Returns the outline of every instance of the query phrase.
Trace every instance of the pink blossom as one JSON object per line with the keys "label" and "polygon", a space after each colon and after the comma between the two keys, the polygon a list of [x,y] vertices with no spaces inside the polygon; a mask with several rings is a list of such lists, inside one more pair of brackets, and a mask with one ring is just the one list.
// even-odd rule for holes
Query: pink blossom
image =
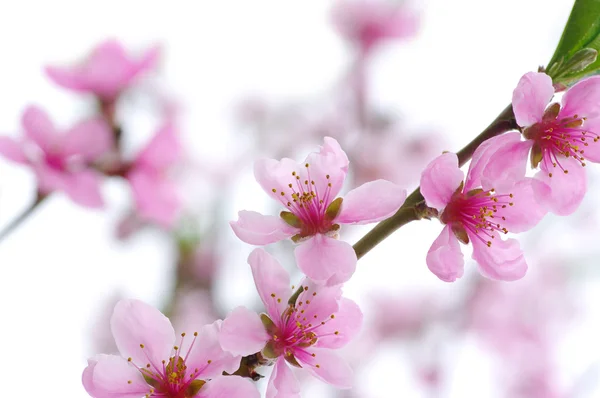
{"label": "pink blossom", "polygon": [[332,21],[338,33],[346,39],[355,43],[365,52],[384,40],[405,38],[413,36],[416,32],[418,27],[418,15],[406,6],[393,1],[377,0],[338,0],[332,11]]}
{"label": "pink blossom", "polygon": [[154,397],[177,398],[213,398],[230,397],[234,398],[259,397],[259,393],[250,381],[236,376],[223,376],[222,372],[233,373],[238,367],[241,359],[222,350],[218,341],[218,336],[221,326],[221,320],[204,326],[192,334],[181,333],[180,337],[176,338],[175,332],[169,320],[156,309],[138,300],[121,300],[115,307],[111,322],[111,329],[121,356],[102,354],[88,360],[88,365],[83,372],[82,382],[89,395],[95,398],[131,398]]}
{"label": "pink blossom", "polygon": [[244,242],[256,245],[265,245],[291,237],[294,242],[301,243],[294,251],[298,266],[312,281],[334,285],[347,281],[355,271],[357,257],[350,244],[337,240],[340,224],[365,224],[380,221],[393,215],[404,202],[407,192],[393,183],[383,180],[368,182],[351,191],[343,198],[335,198],[341,189],[348,170],[348,158],[335,139],[326,137],[323,145],[318,152],[311,153],[301,165],[288,158],[280,160],[266,159],[256,161],[254,169],[255,177],[266,193],[287,208],[278,217],[267,216],[251,211],[240,211],[238,221],[230,223],[234,232]]}
{"label": "pink blossom", "polygon": [[173,123],[166,123],[158,131],[143,150],[136,157],[126,175],[130,183],[139,216],[143,219],[154,222],[166,228],[172,227],[178,217],[181,207],[181,200],[176,185],[171,179],[168,173],[181,156],[182,148]]}
{"label": "pink blossom", "polygon": [[96,208],[104,206],[100,191],[101,179],[99,174],[92,169],[93,164],[109,151],[113,146],[113,137],[108,125],[101,119],[91,119],[80,122],[64,132],[58,130],[48,116],[41,108],[34,106],[29,106],[22,115],[22,124],[24,132],[24,137],[16,139],[4,136],[0,138],[0,154],[14,162],[30,166],[36,174],[38,183],[38,191],[43,194],[48,194],[55,191],[63,191],[75,202],[83,206]]}
{"label": "pink blossom", "polygon": [[596,76],[582,80],[567,90],[563,96],[560,104],[555,102],[548,106],[554,95],[552,80],[547,74],[529,72],[521,78],[513,94],[513,108],[517,123],[521,126],[523,142],[518,132],[508,133],[511,138],[496,137],[489,141],[499,149],[483,170],[483,184],[488,186],[501,184],[506,185],[518,180],[525,175],[528,155],[533,169],[539,170],[535,177],[550,187],[550,193],[534,190],[537,200],[548,206],[549,210],[558,215],[568,215],[575,211],[581,202],[587,189],[586,173],[582,166],[586,166],[586,160],[593,162],[600,162],[600,146],[598,142],[600,129],[600,77]]}
{"label": "pink blossom", "polygon": [[533,192],[537,184],[543,185],[539,189],[543,189],[545,185],[531,178],[521,180],[508,191],[481,188],[480,169],[494,152],[494,148],[484,143],[475,152],[465,180],[463,172],[459,169],[457,156],[453,153],[446,153],[433,160],[422,173],[421,182],[421,191],[428,206],[439,210],[439,220],[445,225],[442,231],[429,250],[426,260],[429,269],[442,280],[452,282],[463,275],[464,261],[459,242],[466,244],[471,243],[473,247],[473,258],[479,265],[480,272],[486,277],[502,280],[514,280],[522,278],[526,274],[527,266],[517,239],[502,240],[500,235],[510,232],[520,232],[530,229],[538,223],[546,212],[533,198]]}
{"label": "pink blossom", "polygon": [[301,292],[292,305],[288,301],[296,289],[289,284],[289,275],[274,258],[262,249],[255,249],[250,255],[248,261],[251,267],[258,292],[267,312],[260,315],[244,307],[238,307],[224,320],[219,338],[223,348],[235,355],[249,355],[260,351],[264,357],[270,359],[275,364],[267,389],[267,397],[280,398],[288,398],[299,397],[299,387],[298,382],[288,365],[306,369],[314,376],[339,388],[350,388],[352,383],[352,369],[333,350],[343,347],[359,332],[362,321],[362,313],[354,302],[341,296],[341,287],[316,285],[307,278],[301,284]]}
{"label": "pink blossom", "polygon": [[57,84],[67,89],[79,92],[90,92],[97,96],[106,103],[110,103],[140,75],[156,66],[159,53],[159,47],[154,47],[145,52],[139,59],[134,58],[129,55],[118,41],[112,39],[104,42],[97,46],[86,60],[76,65],[68,67],[61,67],[49,66],[45,68],[46,74]]}

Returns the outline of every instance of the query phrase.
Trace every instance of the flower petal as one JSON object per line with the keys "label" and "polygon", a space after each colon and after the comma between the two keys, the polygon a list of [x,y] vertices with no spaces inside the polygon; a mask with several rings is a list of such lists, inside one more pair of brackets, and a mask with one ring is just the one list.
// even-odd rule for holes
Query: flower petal
{"label": "flower petal", "polygon": [[342,298],[339,303],[339,309],[335,314],[335,318],[329,320],[323,325],[317,328],[315,332],[319,336],[315,347],[322,348],[336,349],[344,346],[354,338],[360,331],[363,319],[363,315],[357,304],[353,301],[346,298]]}
{"label": "flower petal", "polygon": [[439,210],[443,209],[450,200],[453,194],[459,187],[464,178],[464,174],[459,168],[457,154],[448,152],[439,156],[429,163],[421,175],[420,190],[427,203],[428,206],[433,207]]}
{"label": "flower petal", "polygon": [[130,184],[137,211],[141,218],[152,221],[166,228],[170,228],[177,220],[181,207],[181,199],[176,185],[154,170],[142,167],[136,167],[127,174],[127,178]]}
{"label": "flower petal", "polygon": [[[293,160],[288,158],[284,158],[279,161],[272,159],[259,159],[254,164],[254,175],[256,180],[266,193],[272,198],[286,207],[288,199],[294,191],[298,189],[298,181],[303,181],[307,179],[307,173],[306,168]],[[292,183],[292,189],[288,186]],[[285,195],[280,195],[283,191]]]}
{"label": "flower petal", "polygon": [[79,155],[87,162],[93,162],[113,148],[114,143],[112,131],[105,121],[101,119],[90,119],[81,122],[72,127],[62,138],[60,151],[64,156]]}
{"label": "flower petal", "polygon": [[7,159],[20,164],[29,164],[28,160],[24,152],[22,143],[17,141],[10,137],[2,136],[0,139],[0,154]]}
{"label": "flower petal", "polygon": [[473,246],[473,253],[472,257],[479,265],[480,272],[485,276],[491,279],[506,281],[512,281],[520,279],[524,277],[527,271],[527,265],[518,241],[513,239],[502,240],[498,234],[494,234],[496,238],[491,240],[492,244],[489,248],[480,237],[471,235],[469,236]]}
{"label": "flower petal", "polygon": [[46,153],[60,149],[55,147],[56,141],[58,137],[57,132],[47,113],[37,106],[32,105],[27,107],[23,113],[21,122],[24,129],[25,136],[33,142]]}
{"label": "flower petal", "polygon": [[221,332],[222,321],[218,320],[211,324],[205,325],[198,331],[198,336],[195,337],[188,354],[185,362],[188,369],[193,369],[195,374],[195,378],[206,380],[220,375],[224,372],[233,373],[239,368],[241,357],[233,355],[222,348],[219,342],[219,336]]}
{"label": "flower petal", "polygon": [[342,294],[342,285],[324,286],[316,283],[308,278],[305,278],[300,285],[304,289],[296,300],[295,304],[298,308],[302,307],[302,315],[307,319],[311,319],[311,322],[317,323],[330,321],[332,314],[336,314],[339,310],[339,305]]}
{"label": "flower petal", "polygon": [[484,170],[494,153],[506,145],[521,141],[521,134],[517,132],[510,132],[488,139],[479,145],[473,154],[465,180],[465,187],[464,191],[468,191],[482,186],[481,177]]}
{"label": "flower petal", "polygon": [[336,223],[347,224],[365,224],[377,222],[387,218],[394,214],[404,202],[406,198],[406,190],[391,182],[384,180],[376,180],[364,184],[350,191],[344,196],[340,213],[335,220]]}
{"label": "flower petal", "polygon": [[126,358],[131,357],[134,363],[141,367],[148,363],[158,369],[162,369],[161,361],[169,359],[175,340],[175,333],[169,319],[162,314],[159,310],[139,300],[128,299],[119,301],[116,305],[111,320],[111,330],[120,353]]}
{"label": "flower petal", "polygon": [[248,258],[248,262],[251,268],[255,284],[260,297],[265,306],[269,315],[273,317],[278,317],[287,306],[287,302],[293,292],[290,286],[290,278],[288,273],[279,263],[274,257],[262,249],[258,248],[251,252]]}
{"label": "flower petal", "polygon": [[356,268],[357,258],[354,249],[346,242],[337,240],[317,233],[315,236],[302,243],[296,248],[294,252],[297,264],[301,271],[306,274],[309,278],[318,283],[324,283],[328,285],[333,285],[345,282],[350,279]]}
{"label": "flower petal", "polygon": [[353,383],[353,371],[346,361],[339,356],[328,349],[311,349],[310,352],[297,353],[296,358],[302,363],[309,366],[304,367],[311,372],[315,376],[325,382],[341,389],[348,389],[352,387]]}
{"label": "flower petal", "polygon": [[581,80],[566,91],[562,98],[562,106],[558,117],[561,118],[573,117],[575,115],[591,120],[600,118],[600,76],[594,76]]}
{"label": "flower petal", "polygon": [[447,282],[452,282],[461,277],[464,272],[464,257],[461,251],[460,244],[452,231],[450,226],[446,225],[431,246],[426,257],[426,263],[431,272],[435,274],[441,280]]}
{"label": "flower petal", "polygon": [[[511,201],[514,205],[503,208],[498,208],[495,219],[504,218],[500,222],[501,226],[506,228],[513,233],[517,233],[526,231],[536,226],[546,214],[548,210],[536,200],[536,192],[547,198],[551,191],[549,187],[541,181],[531,178],[526,178],[517,183],[510,191],[513,196]],[[499,193],[504,193],[500,190]]]}
{"label": "flower petal", "polygon": [[266,398],[300,398],[300,386],[297,379],[284,360],[280,358],[276,361],[268,383],[266,394]]}
{"label": "flower petal", "polygon": [[140,371],[132,364],[125,359],[115,355],[99,355],[88,362],[88,368],[84,369],[83,378],[84,386],[88,392],[95,398],[138,398],[150,392],[151,388],[145,381]]}
{"label": "flower petal", "polygon": [[549,210],[555,214],[563,216],[572,214],[578,208],[582,201],[587,190],[587,178],[585,169],[578,162],[571,158],[561,158],[560,163],[563,168],[569,172],[566,174],[558,167],[551,169],[552,177],[549,177],[547,168],[541,166],[542,170],[535,175],[535,178],[541,181],[551,188],[550,194],[545,190],[540,190],[538,185],[533,187],[538,202],[548,206]]}
{"label": "flower petal", "polygon": [[87,89],[87,84],[82,78],[81,74],[76,68],[66,67],[46,66],[44,69],[46,74],[48,78],[58,85],[65,88],[76,91],[83,91]]}
{"label": "flower petal", "polygon": [[517,124],[522,127],[530,126],[541,121],[546,107],[551,100],[554,94],[554,90],[551,78],[544,73],[527,72],[520,80],[517,86],[513,92],[512,104]]}
{"label": "flower petal", "polygon": [[308,155],[304,164],[310,164],[307,168],[307,179],[314,182],[315,191],[323,199],[324,193],[328,192],[329,201],[336,197],[340,191],[347,175],[349,163],[348,157],[336,140],[330,137],[325,137],[323,146],[320,146],[318,151]]}
{"label": "flower petal", "polygon": [[227,316],[223,322],[219,336],[219,341],[223,349],[235,355],[247,355],[254,354],[262,350],[270,338],[258,314],[242,306],[235,309]]}
{"label": "flower petal", "polygon": [[146,168],[150,168],[156,170],[164,170],[175,164],[181,158],[183,149],[175,127],[172,123],[166,123],[159,129],[138,155],[134,163],[137,165],[142,165]]}
{"label": "flower petal", "polygon": [[244,210],[238,212],[238,220],[234,222],[230,222],[231,227],[238,238],[247,243],[255,245],[264,245],[280,241],[288,238],[299,231],[284,222],[280,217],[263,215],[257,212]]}
{"label": "flower petal", "polygon": [[198,398],[260,398],[260,394],[255,385],[250,380],[237,376],[217,376],[203,386],[195,397]]}
{"label": "flower petal", "polygon": [[63,175],[63,189],[65,192],[74,202],[86,207],[95,208],[100,208],[104,206],[104,201],[101,194],[100,188],[102,181],[101,176],[95,172],[90,170],[85,170],[77,172]]}

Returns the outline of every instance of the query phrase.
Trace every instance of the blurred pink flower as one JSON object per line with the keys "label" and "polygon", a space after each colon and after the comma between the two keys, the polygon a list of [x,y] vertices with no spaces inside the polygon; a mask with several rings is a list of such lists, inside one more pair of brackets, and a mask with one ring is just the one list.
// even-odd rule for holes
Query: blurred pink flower
{"label": "blurred pink flower", "polygon": [[176,220],[181,209],[181,201],[176,184],[171,180],[168,174],[171,167],[175,165],[182,155],[182,148],[175,128],[172,123],[166,122],[157,132],[147,145],[138,155],[132,163],[126,175],[132,189],[137,211],[141,218],[158,224],[166,228],[172,227]]}
{"label": "blurred pink flower", "polygon": [[415,11],[409,8],[407,4],[402,4],[396,1],[376,0],[338,0],[332,10],[332,22],[338,33],[346,39],[355,43],[365,53],[384,40],[408,38],[416,34],[419,23],[419,18]]}
{"label": "blurred pink flower", "polygon": [[12,161],[32,167],[37,177],[38,185],[38,191],[43,194],[48,194],[55,191],[63,191],[75,202],[83,206],[96,208],[104,206],[100,191],[101,176],[90,166],[113,148],[113,136],[109,126],[101,119],[91,119],[81,122],[64,132],[57,130],[50,118],[40,107],[30,106],[24,112],[22,118],[22,124],[24,131],[24,137],[18,140],[8,137],[0,137],[0,154]]}
{"label": "blurred pink flower", "polygon": [[261,397],[251,381],[235,376],[222,376],[223,372],[233,373],[238,367],[241,359],[222,350],[218,341],[218,335],[221,325],[221,320],[205,326],[190,335],[182,333],[177,346],[175,332],[169,320],[156,309],[138,300],[122,300],[116,305],[111,321],[112,332],[121,355],[99,355],[89,360],[82,376],[82,382],[89,395],[95,398],[126,398],[148,396],[159,396],[167,398],[179,398],[183,397],[208,398],[230,397],[234,398]]}
{"label": "blurred pink flower", "polygon": [[214,305],[210,293],[205,290],[197,289],[191,290],[179,289],[176,295],[175,302],[175,306],[170,317],[176,330],[197,330],[203,325],[213,322],[218,319],[214,311]]}
{"label": "blurred pink flower", "polygon": [[353,164],[354,180],[355,184],[360,184],[377,179],[384,179],[402,186],[414,186],[419,180],[421,172],[430,161],[443,151],[444,140],[441,135],[430,131],[409,136],[396,129],[387,129],[383,131],[375,131],[368,134],[362,134],[357,142],[349,152]]}
{"label": "blurred pink flower", "polygon": [[49,78],[59,85],[67,89],[80,92],[89,92],[99,97],[103,102],[110,103],[141,74],[155,67],[159,54],[159,48],[156,46],[146,51],[141,58],[137,59],[130,57],[118,41],[112,39],[104,42],[97,46],[86,60],[79,64],[67,67],[46,66],[45,71]]}
{"label": "blurred pink flower", "polygon": [[359,332],[362,321],[362,313],[354,302],[341,296],[341,286],[325,287],[314,284],[306,278],[301,285],[302,290],[294,304],[288,304],[288,300],[294,291],[290,287],[289,275],[277,261],[277,260],[262,249],[255,249],[250,255],[248,261],[251,267],[258,292],[268,313],[260,315],[244,307],[238,307],[224,320],[221,331],[220,340],[222,347],[236,355],[249,355],[260,351],[265,358],[271,359],[276,363],[267,388],[267,396],[281,398],[299,397],[299,382],[286,364],[308,370],[312,375],[339,388],[350,388],[352,384],[352,371],[348,364],[331,350],[343,347]]}
{"label": "blurred pink flower", "polygon": [[478,263],[480,272],[488,278],[508,281],[523,278],[528,268],[518,241],[514,239],[502,240],[501,235],[510,232],[522,232],[534,227],[547,212],[532,198],[535,184],[545,185],[534,179],[523,179],[511,188],[511,192],[491,189],[481,189],[480,171],[496,148],[486,142],[475,151],[465,181],[463,172],[459,169],[457,156],[453,153],[446,153],[433,160],[422,173],[420,189],[428,205],[440,211],[439,219],[445,226],[427,254],[426,261],[430,270],[443,281],[451,282],[462,276],[464,271],[464,261],[459,242],[466,244],[471,243],[473,247],[473,259]]}
{"label": "blurred pink flower", "polygon": [[289,210],[281,212],[280,217],[267,216],[251,211],[240,211],[238,221],[230,223],[235,234],[246,243],[257,245],[269,244],[291,237],[294,242],[301,243],[294,251],[298,266],[312,281],[334,285],[347,281],[355,271],[357,257],[350,244],[336,239],[341,224],[366,224],[380,221],[393,215],[405,200],[406,191],[393,183],[383,180],[369,182],[347,193],[344,199],[336,197],[343,185],[348,169],[348,158],[335,139],[326,137],[320,151],[309,154],[304,163],[300,164],[286,157],[280,161],[269,159],[257,160],[254,169],[255,177],[265,192]]}
{"label": "blurred pink flower", "polygon": [[516,132],[506,134],[511,139],[501,136],[492,139],[492,145],[497,146],[498,150],[483,171],[482,181],[488,185],[508,185],[525,176],[527,159],[529,153],[532,168],[540,170],[535,177],[550,187],[550,192],[534,190],[535,197],[539,202],[548,206],[550,211],[559,215],[568,215],[575,211],[581,202],[587,189],[587,177],[584,169],[585,161],[600,162],[600,143],[598,143],[600,130],[600,75],[582,80],[573,86],[563,95],[561,104],[554,103],[547,107],[554,95],[552,80],[547,74],[529,72],[521,78],[513,94],[513,108],[517,122],[522,129],[525,141],[521,141],[521,135]]}

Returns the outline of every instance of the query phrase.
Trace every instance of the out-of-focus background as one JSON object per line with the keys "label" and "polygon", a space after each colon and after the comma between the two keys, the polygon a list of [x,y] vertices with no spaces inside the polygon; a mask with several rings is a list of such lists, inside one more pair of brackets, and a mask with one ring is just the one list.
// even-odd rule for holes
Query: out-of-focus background
{"label": "out-of-focus background", "polygon": [[[117,39],[135,55],[156,44],[162,48],[158,68],[144,76],[120,100],[116,116],[123,128],[125,153],[135,154],[154,134],[166,106],[175,116],[186,152],[186,167],[177,174],[184,205],[182,221],[169,231],[148,226],[123,237],[132,200],[126,181],[108,178],[103,187],[107,208],[95,211],[75,205],[63,194],[53,194],[0,244],[0,379],[3,398],[28,393],[67,397],[86,397],[80,379],[87,357],[112,349],[108,323],[112,306],[121,297],[139,298],[169,312],[175,322],[207,322],[239,305],[257,305],[255,289],[246,259],[253,247],[237,240],[227,224],[242,209],[277,212],[251,176],[253,160],[261,156],[302,158],[329,134],[344,142],[352,162],[348,187],[379,177],[392,179],[412,190],[417,186],[421,168],[443,150],[458,150],[484,128],[508,104],[519,77],[549,61],[572,7],[573,1],[507,0],[503,2],[424,0],[409,5],[417,26],[414,34],[384,41],[360,56],[357,43],[339,33],[332,22],[334,2],[313,0],[300,2],[279,0],[174,2],[122,1],[83,2],[59,0],[14,2],[3,6],[0,48],[3,58],[0,80],[0,133],[15,137],[21,133],[20,114],[29,103],[39,104],[64,128],[96,111],[93,97],[65,91],[49,80],[42,69],[46,65],[68,65],[84,58],[94,46],[110,37]],[[569,218],[548,217],[521,240],[531,269],[524,280],[513,283],[490,282],[479,277],[474,264],[468,261],[464,278],[450,284],[439,281],[425,266],[425,254],[440,229],[437,221],[419,221],[405,227],[360,260],[356,274],[344,289],[347,295],[359,303],[365,314],[364,333],[346,352],[356,371],[355,389],[343,393],[306,379],[303,396],[312,397],[598,397],[600,319],[598,286],[598,169],[590,164],[590,190],[579,211]],[[35,199],[36,183],[30,169],[0,160],[0,225],[6,225]],[[268,248],[293,270],[291,243]],[[193,276],[175,273],[183,254],[194,258]],[[371,227],[344,229],[342,237],[354,243]],[[184,246],[192,240],[193,254]],[[191,279],[199,281],[179,290]]]}

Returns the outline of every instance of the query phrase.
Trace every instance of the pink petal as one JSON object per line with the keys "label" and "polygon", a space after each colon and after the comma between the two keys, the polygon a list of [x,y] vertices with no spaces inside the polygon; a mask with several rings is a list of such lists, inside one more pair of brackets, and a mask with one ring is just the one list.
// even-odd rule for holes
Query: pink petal
{"label": "pink petal", "polygon": [[[297,185],[299,181],[308,180],[306,167],[297,163],[293,160],[288,158],[284,158],[279,161],[272,159],[260,159],[255,162],[254,167],[254,175],[256,180],[267,194],[272,198],[286,207],[287,199],[281,196],[281,192],[285,193],[289,196],[298,189]],[[288,185],[292,184],[294,191]],[[296,175],[301,178],[298,181]]]}
{"label": "pink petal", "polygon": [[503,216],[505,220],[499,221],[502,227],[506,228],[513,233],[517,233],[526,231],[538,224],[547,212],[546,207],[540,204],[536,199],[536,192],[547,198],[550,194],[550,188],[545,184],[538,180],[530,178],[526,178],[517,183],[509,192],[513,194],[511,201],[514,204],[505,208],[499,208],[495,216],[496,221]]}
{"label": "pink petal", "polygon": [[393,215],[401,206],[406,198],[406,190],[391,182],[384,180],[376,180],[364,184],[352,190],[344,196],[340,213],[335,220],[336,223],[347,224],[366,224],[380,221]]}
{"label": "pink petal", "polygon": [[339,303],[339,309],[335,314],[335,318],[327,320],[326,324],[317,328],[318,339],[315,347],[322,348],[336,349],[342,347],[352,340],[359,332],[361,328],[363,319],[363,315],[357,304],[351,300],[346,298],[342,298]]}
{"label": "pink petal", "polygon": [[339,305],[342,294],[341,285],[327,286],[320,285],[316,283],[308,278],[304,278],[300,285],[304,290],[298,297],[296,301],[296,307],[302,307],[303,313],[303,317],[314,320],[315,324],[323,321],[328,322],[331,320],[330,316],[339,312]]}
{"label": "pink petal", "polygon": [[304,164],[309,164],[307,171],[307,179],[314,182],[315,191],[323,198],[325,192],[328,192],[328,196],[331,200],[337,196],[341,189],[347,175],[349,162],[347,155],[342,149],[337,141],[330,137],[325,137],[323,146],[319,147],[319,151],[309,154]]}
{"label": "pink petal", "polygon": [[[536,174],[535,178],[541,181],[551,188],[549,196],[545,190],[538,190],[539,187],[534,186],[534,190],[538,202],[548,206],[549,210],[555,214],[563,216],[572,214],[578,208],[582,201],[587,190],[587,178],[585,169],[576,161],[572,158],[561,158],[560,163],[564,169],[569,170],[567,175],[558,167],[546,171],[542,164],[542,170]],[[552,177],[547,176],[549,171],[552,172]]]}
{"label": "pink petal", "polygon": [[62,142],[60,150],[63,156],[80,155],[87,162],[93,162],[113,148],[114,143],[112,131],[105,121],[101,119],[91,119],[78,123],[65,133],[61,140]]}
{"label": "pink petal", "polygon": [[284,269],[274,257],[262,249],[258,248],[251,252],[248,258],[248,262],[251,268],[255,284],[260,297],[265,306],[269,315],[275,318],[279,316],[287,306],[287,302],[293,292],[290,286],[290,280],[288,272]]}
{"label": "pink petal", "polygon": [[182,147],[176,129],[172,123],[165,123],[155,134],[146,146],[138,155],[134,163],[149,168],[156,170],[164,170],[175,164],[182,157]]}
{"label": "pink petal", "polygon": [[238,220],[234,222],[230,222],[231,227],[238,238],[247,243],[257,245],[264,245],[280,241],[288,238],[299,231],[285,223],[280,217],[263,215],[257,212],[246,210],[238,212]]}
{"label": "pink petal", "polygon": [[551,78],[544,73],[527,72],[520,80],[517,86],[513,92],[512,104],[517,124],[522,127],[527,127],[541,121],[546,107],[551,100],[554,94],[554,90]]}
{"label": "pink petal", "polygon": [[[587,162],[588,161],[596,163],[600,163],[600,141],[596,142],[593,141],[593,136],[588,136],[589,138],[586,142],[589,146],[579,146],[585,152],[580,156],[583,156]],[[600,135],[600,118],[594,120],[587,119],[584,123],[582,128],[591,133],[594,134]]]}
{"label": "pink petal", "polygon": [[178,218],[181,207],[181,200],[176,185],[160,174],[152,170],[141,167],[135,168],[127,174],[127,179],[129,180],[137,210],[140,217],[147,220],[152,221],[168,229],[174,225]]}
{"label": "pink petal", "polygon": [[483,184],[484,189],[489,190],[484,183],[482,184],[481,178],[484,170],[493,155],[504,147],[521,141],[521,134],[518,132],[509,132],[492,138],[485,141],[476,149],[471,160],[465,181],[465,187],[464,191],[468,191],[482,186]]}
{"label": "pink petal", "polygon": [[301,271],[314,281],[318,283],[325,283],[328,285],[332,285],[345,282],[350,279],[356,268],[357,258],[353,248],[346,242],[340,241],[317,233],[315,236],[299,245],[294,252],[297,264]]}
{"label": "pink petal", "polygon": [[82,171],[69,174],[65,174],[63,180],[64,184],[63,189],[65,192],[74,202],[86,207],[95,208],[101,208],[105,205],[100,190],[100,186],[102,182],[102,178],[96,172],[88,170],[84,170]]}
{"label": "pink petal", "polygon": [[431,272],[435,274],[441,280],[447,282],[452,282],[461,277],[464,272],[464,257],[461,251],[459,242],[452,231],[450,226],[446,225],[433,243],[427,254],[426,261],[427,265]]}
{"label": "pink petal", "polygon": [[470,163],[465,182],[464,192],[481,187],[485,190],[495,189],[500,190],[511,188],[518,180],[524,178],[528,154],[533,142],[529,140],[522,141],[520,132],[510,132],[492,138],[485,141],[476,150]]}
{"label": "pink petal", "polygon": [[149,363],[158,369],[162,369],[162,360],[168,360],[175,341],[175,333],[169,319],[158,310],[151,306],[139,300],[121,300],[116,305],[111,320],[111,330],[120,353],[126,358],[131,357],[134,363],[139,366],[143,366]]}
{"label": "pink petal", "polygon": [[219,337],[219,341],[223,349],[235,355],[248,355],[257,353],[263,349],[270,338],[258,314],[242,306],[233,310],[226,318],[223,322]]}
{"label": "pink petal", "polygon": [[266,394],[266,398],[300,398],[300,386],[296,377],[283,359],[278,359],[275,363],[273,370],[268,383]]}
{"label": "pink petal", "polygon": [[137,75],[146,71],[154,68],[158,62],[161,54],[161,50],[160,46],[156,45],[146,51],[143,56],[140,60],[135,62],[132,68],[131,73],[131,77],[135,77]]}
{"label": "pink petal", "polygon": [[24,164],[29,164],[28,160],[23,150],[22,143],[19,142],[10,137],[2,136],[4,137],[0,137],[0,154],[7,159],[17,163]]}
{"label": "pink petal", "polygon": [[46,153],[55,151],[60,148],[56,148],[57,132],[52,122],[46,112],[39,107],[35,106],[29,106],[24,111],[21,122],[24,129],[25,136],[33,142]]}
{"label": "pink petal", "polygon": [[427,203],[428,206],[433,207],[439,210],[443,209],[450,200],[453,194],[459,187],[464,177],[464,173],[458,168],[458,159],[455,153],[446,153],[439,156],[429,163],[421,175],[420,190]]}
{"label": "pink petal", "polygon": [[469,235],[473,246],[473,253],[472,257],[479,265],[480,272],[485,276],[491,279],[507,281],[512,281],[520,279],[524,277],[527,271],[527,265],[518,241],[513,239],[502,240],[497,233],[496,238],[491,240],[492,244],[489,248],[478,236]]}
{"label": "pink petal", "polygon": [[219,342],[219,336],[221,333],[222,321],[218,320],[211,324],[203,326],[198,332],[198,336],[194,338],[194,343],[193,343],[185,361],[188,369],[199,369],[195,372],[196,378],[205,380],[213,378],[222,374],[222,372],[233,373],[239,368],[241,357],[233,355],[222,348]]}
{"label": "pink petal", "polygon": [[296,358],[302,363],[309,366],[304,367],[311,372],[315,376],[325,382],[341,389],[348,389],[352,387],[353,383],[353,371],[346,361],[339,356],[328,349],[311,349],[310,353],[305,351],[303,354],[297,353]]}
{"label": "pink petal", "polygon": [[46,194],[56,191],[63,191],[65,187],[70,184],[70,176],[67,174],[47,166],[44,163],[40,164],[33,164],[38,183],[38,190],[43,193]]}
{"label": "pink petal", "polygon": [[198,398],[260,398],[260,394],[255,385],[248,379],[237,376],[217,376],[203,386],[195,397]]}
{"label": "pink petal", "polygon": [[47,76],[56,84],[62,87],[76,91],[83,91],[87,89],[86,82],[82,78],[81,73],[76,69],[69,67],[62,67],[46,66],[44,69]]}
{"label": "pink petal", "polygon": [[600,118],[600,76],[594,76],[581,80],[566,91],[562,98],[562,108],[559,114],[559,118],[565,118],[577,115],[591,120]]}
{"label": "pink petal", "polygon": [[113,355],[99,355],[88,362],[88,367],[84,372],[83,376],[84,386],[90,395],[96,398],[138,398],[150,392],[151,388],[145,381],[140,371],[131,363],[121,357]]}

